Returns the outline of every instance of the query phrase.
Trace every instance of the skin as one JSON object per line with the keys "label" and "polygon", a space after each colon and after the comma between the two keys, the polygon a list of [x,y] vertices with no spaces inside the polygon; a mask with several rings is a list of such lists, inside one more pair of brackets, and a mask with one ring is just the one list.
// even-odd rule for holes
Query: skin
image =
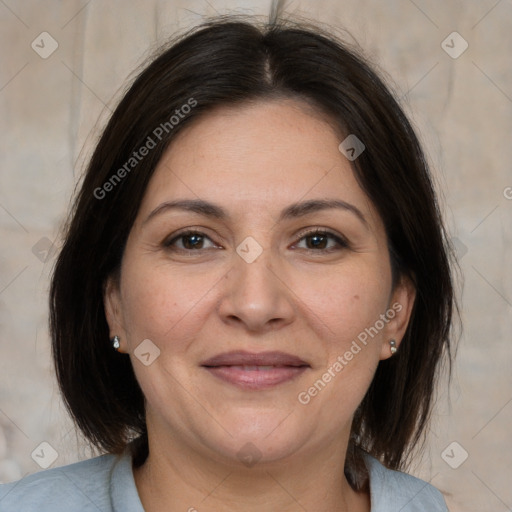
{"label": "skin", "polygon": [[[146,463],[133,472],[143,506],[150,512],[174,510],[266,512],[270,510],[333,512],[370,510],[370,496],[352,491],[343,471],[352,417],[371,382],[379,361],[391,356],[389,340],[394,338],[398,347],[405,332],[415,296],[414,287],[404,279],[393,290],[384,223],[356,181],[350,163],[337,148],[342,139],[329,122],[300,102],[289,99],[251,103],[243,106],[217,108],[183,129],[163,156],[149,184],[127,242],[119,282],[109,280],[105,294],[105,308],[111,335],[121,336],[121,352],[128,354],[145,397],[150,453]],[[297,355],[311,366],[299,377],[266,390],[242,390],[215,377],[200,366],[205,359],[230,350],[264,351],[278,350]],[[306,406],[298,401],[298,394],[312,386],[364,330],[375,323],[395,302],[403,307]],[[293,203],[312,199],[340,199],[358,208],[366,220],[366,224],[351,211],[331,208],[278,222],[280,210]],[[225,208],[230,217],[222,221],[189,211],[165,209],[147,219],[160,204],[175,199],[203,199]],[[161,354],[147,367],[133,353],[145,338],[157,346]],[[248,264],[235,250],[250,235],[263,249],[254,262]],[[237,455],[247,442],[255,446],[260,460],[249,468]],[[348,239],[348,248],[328,237],[303,236],[314,227]],[[187,227],[205,234],[202,239],[176,238]]]}

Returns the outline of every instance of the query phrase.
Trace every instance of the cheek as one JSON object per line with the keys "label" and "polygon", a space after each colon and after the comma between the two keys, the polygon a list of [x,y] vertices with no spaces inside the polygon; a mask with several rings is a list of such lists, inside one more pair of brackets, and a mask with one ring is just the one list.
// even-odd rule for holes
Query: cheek
{"label": "cheek", "polygon": [[188,340],[193,338],[200,325],[197,317],[209,304],[208,292],[213,290],[220,276],[195,270],[194,272],[171,268],[164,264],[147,264],[134,259],[126,262],[123,268],[123,275],[126,285],[123,290],[122,305],[130,345],[132,349],[143,339],[149,338],[161,349],[172,339],[174,352],[188,344]]}
{"label": "cheek", "polygon": [[333,430],[340,428],[349,420],[363,398],[373,378],[380,358],[382,333],[371,329],[386,310],[388,295],[387,276],[385,272],[380,276],[368,268],[361,267],[324,279],[330,283],[320,291],[303,295],[307,307],[310,311],[308,318],[316,324],[317,336],[322,342],[324,352],[323,363],[317,367],[309,382],[302,389],[298,399],[308,412],[324,425],[330,425]]}
{"label": "cheek", "polygon": [[[153,405],[159,403],[166,406],[172,403],[180,410],[186,410],[186,403],[180,402],[180,394],[175,392],[176,381],[188,387],[192,385],[187,374],[189,349],[194,346],[194,340],[199,337],[202,324],[200,317],[209,306],[207,291],[214,287],[216,280],[200,272],[189,275],[185,272],[170,268],[164,264],[145,264],[134,260],[127,262],[123,269],[123,275],[126,285],[123,291],[122,298],[128,348],[137,380],[145,395]],[[139,363],[138,354],[141,350],[137,350],[142,341],[150,339],[159,350],[157,358],[148,366]]]}
{"label": "cheek", "polygon": [[341,350],[366,329],[374,325],[380,314],[384,313],[386,309],[390,287],[390,276],[385,268],[381,268],[377,263],[367,264],[347,265],[331,272],[325,271],[320,275],[302,277],[299,285],[301,300],[311,312],[308,317],[318,319],[316,323],[323,332],[323,338],[329,341],[332,350]]}

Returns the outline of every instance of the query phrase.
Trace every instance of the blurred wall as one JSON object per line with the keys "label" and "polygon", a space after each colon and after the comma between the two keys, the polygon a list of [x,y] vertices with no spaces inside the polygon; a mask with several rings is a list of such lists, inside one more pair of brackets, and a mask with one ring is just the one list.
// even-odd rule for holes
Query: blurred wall
{"label": "blurred wall", "polygon": [[[287,10],[347,29],[384,72],[419,130],[435,172],[449,229],[457,247],[465,281],[462,303],[464,327],[450,397],[443,387],[433,420],[426,455],[411,471],[444,491],[451,511],[512,510],[511,464],[512,374],[512,241],[512,60],[512,0],[427,1],[423,0],[314,0],[290,2]],[[55,450],[54,468],[89,456],[64,411],[52,372],[47,325],[48,276],[73,188],[93,144],[127,78],[153,48],[174,32],[196,24],[206,15],[231,12],[267,15],[270,1],[86,1],[0,1],[0,107],[1,111],[0,170],[0,481],[9,481],[42,469],[34,456],[43,441]]]}

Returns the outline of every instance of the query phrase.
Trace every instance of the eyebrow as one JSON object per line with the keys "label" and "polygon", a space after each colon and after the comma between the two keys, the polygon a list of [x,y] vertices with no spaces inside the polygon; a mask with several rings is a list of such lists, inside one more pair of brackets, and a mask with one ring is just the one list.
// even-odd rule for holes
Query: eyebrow
{"label": "eyebrow", "polygon": [[[356,216],[366,227],[369,227],[368,222],[362,212],[355,206],[345,201],[337,199],[314,199],[301,202],[293,203],[282,210],[279,216],[278,222],[285,220],[302,217],[315,212],[324,211],[328,209],[339,209],[350,212]],[[154,209],[143,222],[143,225],[156,216],[170,210],[178,209],[194,213],[219,220],[229,220],[230,216],[225,209],[218,205],[204,200],[188,199],[168,201],[161,204]]]}

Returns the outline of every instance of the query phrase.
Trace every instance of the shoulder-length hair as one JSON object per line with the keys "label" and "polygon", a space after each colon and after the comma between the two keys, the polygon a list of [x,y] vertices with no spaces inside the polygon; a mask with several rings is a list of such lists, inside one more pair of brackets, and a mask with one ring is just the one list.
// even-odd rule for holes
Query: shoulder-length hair
{"label": "shoulder-length hair", "polygon": [[[162,155],[183,128],[214,107],[265,99],[293,98],[303,100],[328,117],[343,135],[356,134],[367,149],[351,164],[357,180],[378,211],[385,225],[394,280],[407,276],[416,287],[416,298],[407,330],[395,357],[380,362],[373,380],[354,417],[345,466],[347,477],[356,490],[366,485],[359,449],[365,450],[393,469],[403,469],[413,448],[425,439],[435,388],[443,360],[451,363],[453,353],[452,316],[456,308],[451,267],[452,248],[446,236],[429,168],[413,128],[391,92],[361,54],[335,36],[310,23],[283,21],[264,24],[223,17],[209,20],[171,42],[139,74],[114,111],[92,155],[67,226],[63,246],[53,272],[50,295],[50,323],[52,350],[58,382],[66,405],[77,426],[94,447],[108,453],[121,453],[129,444],[133,451],[135,466],[143,463],[148,452],[144,399],[129,359],[112,350],[103,304],[103,295],[106,279],[119,271],[123,251],[148,183]],[[155,145],[141,157],[141,147],[150,147],[149,138]]]}

